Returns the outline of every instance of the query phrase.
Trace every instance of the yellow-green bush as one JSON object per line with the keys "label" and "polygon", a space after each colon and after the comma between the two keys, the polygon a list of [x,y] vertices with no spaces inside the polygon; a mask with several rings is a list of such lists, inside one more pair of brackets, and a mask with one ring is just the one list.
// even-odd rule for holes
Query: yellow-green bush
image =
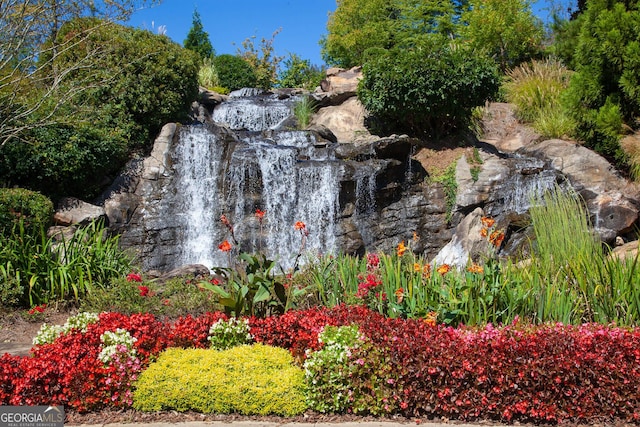
{"label": "yellow-green bush", "polygon": [[141,375],[136,384],[133,406],[138,410],[147,411],[172,410],[183,411],[192,410],[205,413],[238,413],[248,415],[265,415],[272,414],[290,416],[302,413],[306,408],[304,374],[301,368],[294,366],[292,357],[288,351],[278,348],[258,344],[249,346],[239,346],[223,351],[217,351],[209,349],[185,349],[171,348],[162,353]]}

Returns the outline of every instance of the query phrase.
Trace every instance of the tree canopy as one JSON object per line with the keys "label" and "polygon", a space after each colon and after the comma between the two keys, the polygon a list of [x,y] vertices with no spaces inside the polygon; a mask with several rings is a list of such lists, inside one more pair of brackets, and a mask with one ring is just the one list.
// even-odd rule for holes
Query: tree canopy
{"label": "tree canopy", "polygon": [[[53,63],[58,55],[65,52],[87,37],[89,32],[70,34],[64,39],[57,37],[64,24],[75,18],[86,16],[100,18],[102,22],[114,22],[126,20],[136,9],[153,4],[157,0],[118,0],[108,1],[78,0],[59,2],[48,0],[27,0],[23,1],[0,1],[0,146],[15,137],[24,138],[30,129],[56,121],[56,111],[65,105],[69,108],[69,102],[78,92],[84,90],[82,86],[71,87],[62,85],[66,75],[80,68],[90,67],[101,53],[103,46],[95,46],[76,57],[74,62],[67,64],[67,68],[54,67]],[[46,75],[39,71],[46,67],[50,72]],[[46,56],[47,62],[43,61]],[[37,95],[33,96],[35,90]]]}

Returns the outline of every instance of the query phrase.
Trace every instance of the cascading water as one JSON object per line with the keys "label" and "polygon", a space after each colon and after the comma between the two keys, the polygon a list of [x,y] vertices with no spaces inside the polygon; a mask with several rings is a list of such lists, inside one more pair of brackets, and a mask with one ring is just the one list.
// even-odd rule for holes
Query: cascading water
{"label": "cascading water", "polygon": [[[338,201],[340,168],[326,148],[316,148],[315,138],[310,132],[272,129],[291,115],[292,100],[278,100],[274,97],[231,97],[214,111],[212,118],[229,127],[251,130],[239,132],[233,141],[220,137],[216,131],[217,126],[184,126],[173,154],[175,171],[174,186],[175,202],[166,214],[179,217],[183,229],[179,240],[180,256],[175,265],[198,263],[211,267],[228,265],[228,256],[217,248],[219,243],[232,238],[220,219],[223,214],[234,224],[234,234],[243,251],[252,252],[260,250],[286,268],[291,267],[298,253],[330,253],[336,251],[335,228]],[[302,249],[302,233],[293,227],[296,221],[305,222],[309,234]],[[257,208],[267,213],[261,225],[254,215]]]}

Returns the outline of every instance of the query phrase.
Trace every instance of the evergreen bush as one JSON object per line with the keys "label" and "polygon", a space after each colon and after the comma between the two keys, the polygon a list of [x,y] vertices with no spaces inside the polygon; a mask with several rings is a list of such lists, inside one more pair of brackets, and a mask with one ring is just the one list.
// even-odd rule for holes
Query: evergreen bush
{"label": "evergreen bush", "polygon": [[257,83],[257,78],[251,65],[241,58],[230,54],[217,55],[214,59],[213,64],[218,73],[219,85],[232,91],[246,87],[255,87]]}
{"label": "evergreen bush", "polygon": [[54,210],[53,205],[50,199],[40,193],[20,188],[0,188],[0,235],[6,238],[10,238],[17,226],[22,225],[27,233],[32,234],[37,233],[51,225]]}
{"label": "evergreen bush", "polygon": [[399,49],[389,51],[372,59],[363,65],[363,77],[358,88],[358,97],[369,112],[389,128],[382,131],[395,132],[409,132],[415,134],[426,134],[438,137],[465,126],[471,118],[473,107],[481,105],[497,93],[500,79],[496,65],[490,58],[475,54],[448,42],[440,43],[433,41],[411,50]]}

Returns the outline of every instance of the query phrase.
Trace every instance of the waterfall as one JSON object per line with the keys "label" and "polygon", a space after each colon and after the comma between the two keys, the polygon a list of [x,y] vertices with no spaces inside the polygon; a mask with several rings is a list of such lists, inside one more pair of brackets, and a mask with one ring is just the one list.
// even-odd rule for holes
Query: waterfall
{"label": "waterfall", "polygon": [[[175,172],[173,187],[174,200],[164,214],[177,217],[181,229],[175,244],[179,246],[177,265],[200,263],[211,268],[228,265],[228,256],[217,248],[223,240],[231,240],[229,232],[219,219],[223,213],[234,225],[234,233],[242,251],[251,253],[260,250],[286,268],[292,267],[298,253],[303,249],[304,254],[332,253],[336,251],[335,227],[338,205],[340,167],[326,148],[316,148],[315,136],[311,132],[289,130],[261,132],[272,128],[291,114],[291,102],[281,102],[271,99],[238,98],[221,105],[213,112],[213,118],[225,126],[236,126],[254,131],[237,132],[235,139],[219,137],[219,127],[196,125],[184,126],[172,155]],[[298,220],[304,222],[309,232],[302,249],[302,234],[293,227]],[[262,227],[255,215],[256,208],[265,211]]]}
{"label": "waterfall", "polygon": [[174,154],[174,166],[176,173],[174,180],[175,198],[171,211],[166,213],[176,215],[183,230],[181,237],[176,244],[178,251],[178,265],[183,264],[198,263],[211,266],[215,259],[213,251],[213,243],[222,237],[221,231],[217,225],[221,214],[220,203],[220,195],[217,190],[220,186],[220,171],[222,163],[223,150],[216,137],[205,126],[187,126],[180,131],[180,142],[176,147]]}

